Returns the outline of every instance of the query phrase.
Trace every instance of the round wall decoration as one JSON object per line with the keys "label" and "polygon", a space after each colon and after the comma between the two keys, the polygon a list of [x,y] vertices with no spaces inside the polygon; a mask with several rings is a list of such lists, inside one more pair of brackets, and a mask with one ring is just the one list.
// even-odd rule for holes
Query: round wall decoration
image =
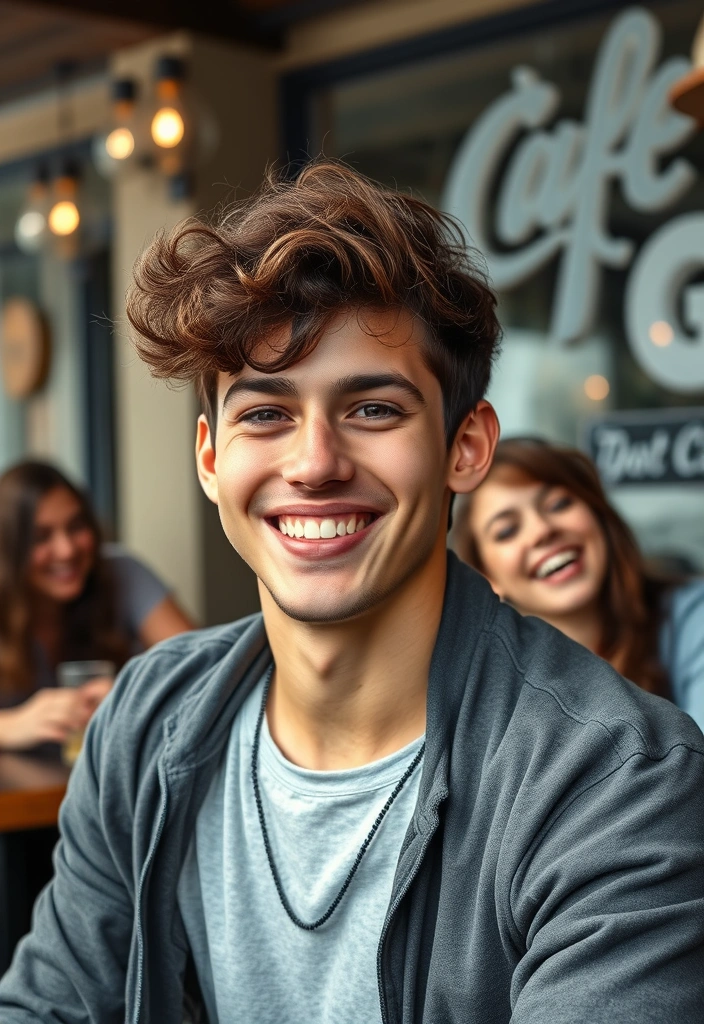
{"label": "round wall decoration", "polygon": [[0,361],[4,390],[11,397],[20,399],[28,397],[39,389],[45,381],[49,366],[50,347],[48,330],[45,319],[35,304],[26,298],[14,297],[4,302],[0,322]]}

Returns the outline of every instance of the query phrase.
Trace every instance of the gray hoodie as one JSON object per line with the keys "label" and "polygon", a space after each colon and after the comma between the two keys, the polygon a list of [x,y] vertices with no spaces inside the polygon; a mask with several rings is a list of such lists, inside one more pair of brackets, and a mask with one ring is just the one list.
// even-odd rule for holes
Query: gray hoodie
{"label": "gray hoodie", "polygon": [[[688,716],[623,680],[605,663],[537,619],[523,618],[497,601],[485,581],[450,556],[444,611],[429,678],[426,754],[417,805],[402,850],[378,954],[378,980],[384,1021],[396,1024],[649,1024],[691,1024],[704,1018],[704,738]],[[62,810],[54,880],[38,901],[31,935],[24,939],[0,988],[0,1020],[5,1024],[118,1024],[182,1024],[188,948],[176,901],[176,881],[197,813],[239,707],[271,658],[262,619],[256,616],[231,625],[179,636],[129,663],[91,725]]]}

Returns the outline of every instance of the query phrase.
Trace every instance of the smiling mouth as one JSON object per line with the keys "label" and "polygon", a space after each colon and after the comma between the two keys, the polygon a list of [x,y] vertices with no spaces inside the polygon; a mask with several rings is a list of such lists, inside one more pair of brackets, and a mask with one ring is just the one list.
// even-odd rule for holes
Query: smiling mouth
{"label": "smiling mouth", "polygon": [[576,563],[580,556],[580,551],[576,548],[564,550],[553,555],[544,560],[534,572],[534,577],[540,580],[545,579],[555,574],[569,565]]}
{"label": "smiling mouth", "polygon": [[343,537],[359,533],[369,525],[377,516],[369,512],[333,516],[319,517],[284,515],[274,517],[270,522],[286,536],[303,540],[323,540]]}

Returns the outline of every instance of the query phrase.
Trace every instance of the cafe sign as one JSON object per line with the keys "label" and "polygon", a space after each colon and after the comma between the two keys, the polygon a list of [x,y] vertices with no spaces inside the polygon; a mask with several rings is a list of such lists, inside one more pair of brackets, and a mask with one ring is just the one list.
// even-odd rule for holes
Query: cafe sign
{"label": "cafe sign", "polygon": [[[704,269],[704,212],[679,215],[654,232],[636,255],[634,241],[612,235],[607,224],[612,186],[617,183],[626,203],[641,214],[658,213],[675,204],[693,184],[697,172],[688,160],[673,155],[695,132],[695,122],[672,109],[667,98],[670,87],[690,69],[685,57],[673,57],[658,65],[661,43],[660,25],[649,11],[632,7],[614,21],[598,52],[582,123],[564,117],[549,127],[561,103],[560,90],[528,67],[514,69],[512,89],[487,108],[461,143],[450,170],[442,206],[464,224],[473,243],[486,255],[492,280],[497,290],[508,290],[529,279],[553,259],[559,260],[550,327],[551,338],[560,345],[576,344],[590,333],[598,309],[603,268],[630,268],[624,303],[624,322],[633,356],[653,381],[673,391],[692,392],[704,390],[704,286],[691,280]],[[508,162],[493,205],[494,185],[508,155]]]}
{"label": "cafe sign", "polygon": [[617,412],[590,422],[586,427],[585,447],[597,465],[602,479],[607,486],[655,483],[704,483],[704,409],[670,409],[662,411]]}

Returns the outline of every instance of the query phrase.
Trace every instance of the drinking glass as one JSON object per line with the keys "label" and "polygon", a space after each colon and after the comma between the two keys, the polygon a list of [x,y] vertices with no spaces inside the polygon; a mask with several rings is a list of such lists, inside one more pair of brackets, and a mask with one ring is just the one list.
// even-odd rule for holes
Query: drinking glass
{"label": "drinking glass", "polygon": [[[106,660],[65,661],[57,665],[56,673],[58,684],[63,687],[78,687],[95,679],[115,679],[116,667],[112,661]],[[61,756],[65,764],[72,766],[75,762],[83,745],[84,729],[71,731],[62,744]]]}

